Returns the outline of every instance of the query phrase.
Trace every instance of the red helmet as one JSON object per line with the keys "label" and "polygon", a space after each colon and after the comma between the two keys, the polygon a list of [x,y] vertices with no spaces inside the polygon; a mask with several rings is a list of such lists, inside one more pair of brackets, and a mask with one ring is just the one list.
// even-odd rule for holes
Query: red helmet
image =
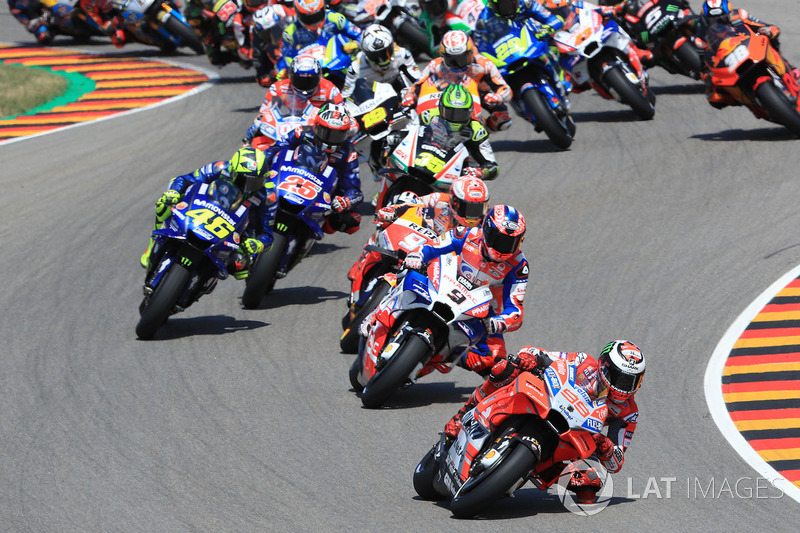
{"label": "red helmet", "polygon": [[464,31],[458,30],[452,30],[445,33],[440,44],[439,52],[443,59],[444,64],[450,69],[461,70],[465,69],[473,60],[474,46],[472,40]]}
{"label": "red helmet", "polygon": [[453,220],[459,225],[472,228],[480,224],[487,212],[488,208],[489,193],[485,182],[477,177],[465,176],[453,181],[449,190],[449,204]]}
{"label": "red helmet", "polygon": [[318,147],[327,153],[331,153],[345,143],[349,135],[352,122],[352,120],[345,106],[338,104],[325,103],[320,109],[314,120],[314,134],[316,143]]}
{"label": "red helmet", "polygon": [[615,340],[606,345],[600,354],[598,361],[599,374],[598,389],[598,396],[602,396],[607,393],[608,400],[618,403],[623,402],[632,396],[641,385],[645,371],[645,359],[640,349],[634,344],[625,340]]}
{"label": "red helmet", "polygon": [[325,20],[325,5],[324,0],[294,0],[294,5],[297,18],[302,25],[311,30],[316,30],[321,28]]}
{"label": "red helmet", "polygon": [[484,219],[482,227],[482,240],[481,249],[485,258],[494,262],[498,262],[510,260],[518,253],[525,234],[525,221],[523,215],[516,209],[507,205],[497,205]]}

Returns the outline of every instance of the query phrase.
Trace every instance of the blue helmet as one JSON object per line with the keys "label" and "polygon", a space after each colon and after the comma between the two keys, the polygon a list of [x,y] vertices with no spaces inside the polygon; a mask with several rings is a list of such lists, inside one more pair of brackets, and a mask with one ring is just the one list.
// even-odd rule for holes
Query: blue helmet
{"label": "blue helmet", "polygon": [[730,10],[728,0],[704,0],[702,7],[702,14],[707,23],[729,22]]}

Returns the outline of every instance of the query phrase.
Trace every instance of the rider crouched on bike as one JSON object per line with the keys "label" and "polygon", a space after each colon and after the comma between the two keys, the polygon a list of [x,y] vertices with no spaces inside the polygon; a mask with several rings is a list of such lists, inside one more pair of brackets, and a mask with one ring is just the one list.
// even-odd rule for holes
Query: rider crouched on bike
{"label": "rider crouched on bike", "polygon": [[[506,359],[506,348],[503,334],[517,330],[522,324],[524,311],[523,304],[529,273],[528,263],[520,247],[525,235],[525,219],[517,209],[507,205],[497,205],[485,216],[482,225],[470,228],[460,225],[441,236],[435,244],[422,246],[419,250],[409,253],[403,262],[406,268],[419,269],[434,258],[453,252],[459,256],[459,274],[476,286],[489,286],[493,294],[492,306],[485,322],[487,336],[473,349],[462,356],[459,365],[485,376],[495,364]],[[367,329],[369,318],[362,326]]]}
{"label": "rider crouched on bike", "polygon": [[361,29],[340,13],[326,9],[324,0],[294,0],[294,7],[297,20],[287,25],[282,35],[281,62],[290,63],[302,48],[317,41],[320,34],[324,31],[331,35],[342,35],[350,39],[344,47],[345,53],[352,54],[358,50],[358,42],[361,36]]}
{"label": "rider crouched on bike", "polygon": [[337,231],[352,234],[359,230],[361,217],[356,209],[363,200],[359,171],[358,154],[349,138],[352,132],[353,121],[345,107],[339,104],[327,104],[321,107],[314,120],[313,132],[309,132],[299,127],[285,139],[277,142],[264,152],[268,162],[272,163],[275,156],[285,148],[293,149],[304,143],[319,148],[326,156],[328,165],[333,166],[337,173],[338,178],[331,204],[333,212],[328,218],[322,228],[324,232],[330,234]]}
{"label": "rider crouched on bike", "polygon": [[[768,37],[772,46],[780,52],[778,37],[781,30],[776,26],[765,23],[753,16],[743,9],[731,9],[728,0],[705,0],[702,5],[701,26],[697,36],[705,40],[708,29],[715,24],[727,25],[736,28],[743,25],[749,27],[752,31]],[[706,97],[710,105],[718,109],[733,105],[741,104],[730,93],[713,85],[707,66],[704,61],[703,70],[700,74],[706,85]],[[795,80],[795,85],[800,79],[800,69],[793,66],[784,58],[788,74]]]}
{"label": "rider crouched on bike", "polygon": [[451,30],[444,35],[439,48],[440,56],[430,61],[423,71],[418,81],[405,93],[402,104],[405,107],[414,107],[425,83],[430,80],[440,91],[450,84],[468,85],[471,79],[476,82],[482,105],[490,111],[490,115],[486,122],[488,128],[492,131],[508,130],[512,122],[506,104],[511,101],[512,91],[494,64],[481,54],[476,52],[472,39],[462,30]]}
{"label": "rider crouched on bike", "polygon": [[[489,140],[489,135],[485,128],[473,115],[474,111],[473,101],[471,93],[462,85],[454,84],[447,87],[442,94],[438,103],[438,112],[425,127],[440,128],[446,134],[453,145],[463,143],[469,154],[470,164],[462,169],[461,175],[467,175],[485,180],[494,180],[500,171]],[[389,154],[402,140],[401,134],[390,134],[387,138],[387,149]],[[384,180],[383,186],[384,192],[388,187],[388,182]]]}
{"label": "rider crouched on bike", "polygon": [[399,94],[420,78],[420,71],[411,53],[406,49],[396,44],[391,32],[386,28],[378,24],[372,24],[363,31],[360,46],[360,50],[354,58],[347,72],[343,87],[342,94],[344,98],[351,98],[359,83],[370,87],[376,82],[390,83]]}
{"label": "rider crouched on bike", "polygon": [[[249,208],[249,219],[244,238],[240,246],[240,254],[245,258],[252,258],[271,246],[273,239],[271,225],[277,206],[274,184],[265,182],[270,167],[263,152],[249,147],[242,147],[235,152],[230,160],[217,161],[206,165],[190,173],[181,175],[172,179],[167,190],[156,203],[156,212],[155,229],[159,229],[170,216],[173,206],[180,202],[186,190],[194,183],[211,183],[219,178],[232,182],[242,193],[242,202]],[[232,254],[231,261],[228,265],[229,272],[237,279],[247,278],[250,261]],[[140,260],[142,267],[148,270],[153,267],[150,260],[155,242],[151,237],[148,247]]]}
{"label": "rider crouched on bike", "polygon": [[[464,414],[488,396],[513,382],[521,372],[541,372],[558,358],[576,364],[576,385],[584,390],[594,399],[605,397],[608,413],[605,423],[607,435],[601,433],[593,436],[597,447],[595,455],[607,472],[618,473],[624,464],[624,455],[632,440],[638,421],[639,411],[634,395],[641,385],[645,371],[645,357],[635,344],[625,340],[615,340],[605,346],[597,359],[584,352],[569,352],[547,351],[531,346],[523,347],[517,354],[501,360],[494,365],[487,380],[476,388],[465,404],[445,426],[444,431],[447,438],[456,438],[461,428],[461,420]],[[595,469],[580,469],[572,466],[572,474],[567,488],[576,493],[578,502],[582,504],[594,503],[603,483]],[[541,476],[545,479],[549,473],[552,479],[561,474],[568,465],[559,462]]]}
{"label": "rider crouched on bike", "polygon": [[263,112],[276,108],[280,111],[290,116],[301,116],[303,112],[309,103],[319,110],[325,103],[341,104],[344,100],[338,88],[332,83],[323,77],[319,62],[311,56],[302,56],[293,61],[289,69],[289,78],[281,80],[271,85],[259,110],[259,116],[254,120],[254,124],[248,129],[243,141],[247,144],[258,134],[261,124],[260,117]]}
{"label": "rider crouched on bike", "polygon": [[113,44],[117,47],[121,47],[131,39],[123,27],[123,20],[114,4],[111,0],[79,0],[80,7],[110,38]]}

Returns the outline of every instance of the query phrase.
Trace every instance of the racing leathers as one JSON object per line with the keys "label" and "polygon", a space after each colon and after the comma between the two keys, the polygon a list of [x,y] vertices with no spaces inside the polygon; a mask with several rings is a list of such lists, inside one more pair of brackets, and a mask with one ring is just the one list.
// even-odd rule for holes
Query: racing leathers
{"label": "racing leathers", "polygon": [[243,140],[244,144],[249,144],[258,133],[261,125],[261,114],[277,107],[283,113],[289,116],[302,116],[305,109],[309,103],[318,109],[325,103],[341,104],[343,100],[341,93],[336,86],[325,78],[321,78],[319,86],[311,96],[306,96],[294,89],[289,79],[283,79],[270,86],[259,109],[259,114],[254,120],[254,124],[249,127]]}
{"label": "racing leathers", "polygon": [[490,130],[497,131],[510,128],[511,120],[506,105],[512,98],[512,90],[503,78],[496,66],[487,58],[476,52],[471,63],[462,69],[452,69],[446,65],[441,57],[431,60],[422,72],[420,78],[404,95],[403,105],[407,107],[414,107],[426,82],[430,82],[441,91],[451,84],[458,84],[469,87],[471,81],[475,82],[483,106],[490,110],[490,115],[486,122]]}
{"label": "racing leathers", "polygon": [[375,70],[362,50],[356,55],[348,69],[342,91],[343,98],[352,98],[357,102],[362,101],[355,92],[362,85],[369,90],[375,82],[390,83],[399,94],[420,78],[420,71],[412,55],[407,49],[394,44],[394,52],[391,62],[384,71]]}
{"label": "racing leathers", "polygon": [[122,47],[130,38],[125,31],[123,25],[123,20],[119,15],[118,9],[116,8],[111,0],[79,0],[79,4],[81,8],[99,27],[103,31],[109,36],[113,44],[117,47]]}
{"label": "racing leathers", "polygon": [[353,41],[353,52],[357,49],[361,34],[361,29],[347,19],[344,15],[330,10],[326,10],[324,22],[320,30],[315,31],[308,28],[298,21],[293,22],[287,25],[283,32],[282,38],[281,57],[278,63],[279,72],[286,68],[299,53],[301,49],[316,42],[320,35],[325,32],[328,36],[342,35]]}
{"label": "racing leathers", "polygon": [[503,334],[507,332],[513,332],[521,327],[524,313],[523,305],[529,273],[529,265],[521,249],[511,260],[498,262],[487,261],[481,250],[483,237],[481,227],[470,228],[458,226],[443,235],[432,245],[423,245],[419,250],[424,264],[439,256],[453,252],[460,257],[458,273],[475,286],[490,286],[493,296],[487,322],[491,321],[500,325],[494,327],[496,333],[489,333],[487,327],[487,336],[471,350],[462,356],[459,365],[483,375],[488,374],[491,368],[498,362],[506,359],[506,349]]}
{"label": "racing leathers", "polygon": [[[444,431],[448,438],[455,438],[460,430],[463,415],[487,397],[504,387],[509,386],[524,371],[541,372],[557,359],[561,359],[575,366],[575,385],[587,392],[592,399],[597,398],[598,382],[598,361],[588,353],[547,351],[527,345],[517,353],[499,361],[493,366],[486,381],[477,387],[464,405],[445,426]],[[608,414],[605,421],[606,435],[600,433],[594,437],[597,447],[595,456],[608,472],[617,473],[624,463],[624,452],[630,446],[638,421],[639,412],[636,399],[632,396],[620,403],[607,400]],[[564,463],[557,463],[540,476],[550,484],[568,468],[572,471],[567,488],[576,493],[578,503],[587,504],[596,502],[596,493],[602,489],[603,483],[594,468],[586,468]]]}
{"label": "racing leathers", "polygon": [[[359,171],[358,154],[349,139],[345,143],[330,153],[326,152],[327,164],[333,166],[338,177],[333,195],[337,197],[341,196],[347,198],[349,205],[348,209],[333,212],[327,219],[322,229],[329,234],[338,231],[350,234],[355,233],[360,227],[360,214],[355,210],[363,200]],[[298,127],[292,134],[288,135],[286,139],[279,141],[265,151],[266,160],[271,163],[279,152],[286,148],[294,149],[304,143],[315,147],[315,140],[314,133]]]}

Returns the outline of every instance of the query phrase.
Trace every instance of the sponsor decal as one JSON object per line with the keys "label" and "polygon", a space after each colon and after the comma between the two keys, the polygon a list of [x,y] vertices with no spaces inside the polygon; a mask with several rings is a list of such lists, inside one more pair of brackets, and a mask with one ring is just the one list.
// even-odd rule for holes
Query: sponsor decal
{"label": "sponsor decal", "polygon": [[473,290],[474,286],[472,282],[463,276],[458,274],[457,278],[457,282],[464,286],[467,290]]}
{"label": "sponsor decal", "polygon": [[209,202],[199,199],[201,200],[195,200],[194,204],[197,206],[206,208],[216,213],[217,214],[232,226],[236,225],[232,218],[230,217],[228,213],[216,204]]}

